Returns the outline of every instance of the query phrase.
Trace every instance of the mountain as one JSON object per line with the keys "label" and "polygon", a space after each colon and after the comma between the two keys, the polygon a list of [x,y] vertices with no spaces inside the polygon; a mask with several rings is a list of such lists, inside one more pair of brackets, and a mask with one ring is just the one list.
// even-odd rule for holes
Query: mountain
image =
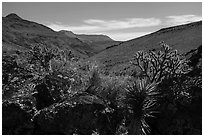
{"label": "mountain", "polygon": [[79,34],[74,34],[72,31],[62,30],[58,32],[61,33],[69,37],[76,38],[77,38],[83,42],[84,42],[91,46],[91,48],[93,48],[95,52],[95,53],[99,53],[100,51],[104,50],[108,47],[119,44],[121,42],[119,41],[115,41],[111,39],[111,38],[106,35],[95,35]]}
{"label": "mountain", "polygon": [[188,24],[177,26],[162,29],[153,33],[137,38],[128,41],[122,42],[120,44],[109,47],[98,54],[97,54],[91,58],[94,60],[96,60],[102,64],[106,70],[119,70],[120,67],[123,71],[123,68],[127,67],[127,64],[129,61],[137,51],[141,50],[145,50],[156,49],[160,48],[159,43],[162,41],[169,45],[173,48],[178,50],[179,53],[184,53],[192,49],[196,49],[198,46],[202,45],[202,21],[198,21],[200,22],[196,22]]}
{"label": "mountain", "polygon": [[[103,47],[98,50],[98,48],[93,46],[96,45],[91,42],[87,42],[83,40],[71,31],[61,31],[57,32],[48,27],[38,23],[22,19],[22,18],[17,15],[13,13],[2,18],[2,46],[3,51],[11,52],[11,53],[16,51],[17,50],[25,50],[29,49],[32,45],[38,44],[42,44],[46,45],[51,48],[53,47],[57,47],[61,49],[68,49],[72,51],[76,55],[83,58],[92,56],[97,53],[104,49]],[[88,39],[90,37],[88,35],[87,38],[84,34],[82,37],[84,37]],[[101,39],[97,36],[96,34],[97,40]],[[95,38],[91,36],[92,40]],[[102,42],[104,39],[103,37]]]}
{"label": "mountain", "polygon": [[22,18],[15,14],[10,14],[7,16],[2,18],[2,36],[3,50],[9,51],[22,50],[26,50],[31,47],[31,45],[39,44],[43,44],[46,45],[51,48],[52,47],[57,47],[61,49],[68,49],[72,51],[76,55],[81,57],[85,57],[93,55],[94,53],[93,49],[87,44],[75,38],[67,37],[66,35],[56,32],[48,27],[45,26],[34,22],[22,19]]}

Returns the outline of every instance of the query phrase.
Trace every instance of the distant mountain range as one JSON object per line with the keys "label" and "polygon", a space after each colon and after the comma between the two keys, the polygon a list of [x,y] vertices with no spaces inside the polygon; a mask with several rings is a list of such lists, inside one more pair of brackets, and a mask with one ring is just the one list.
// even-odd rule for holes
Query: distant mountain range
{"label": "distant mountain range", "polygon": [[[31,21],[25,20],[13,13],[2,18],[2,36],[3,50],[11,52],[17,50],[27,50],[32,45],[39,43],[47,45],[49,47],[57,47],[61,49],[70,49],[76,54],[81,57],[87,57],[92,56],[97,53],[104,49],[108,46],[110,46],[118,42],[112,40],[112,39],[105,35],[77,35],[70,31],[66,31],[64,30],[57,32],[46,26]],[[102,45],[100,46],[97,45]]]}
{"label": "distant mountain range", "polygon": [[2,18],[2,37],[3,51],[11,52],[15,52],[15,50],[26,50],[30,48],[30,46],[39,43],[47,45],[49,47],[57,47],[61,49],[68,49],[73,51],[77,56],[85,58],[99,62],[105,69],[112,70],[122,70],[126,67],[129,61],[137,51],[141,50],[160,49],[159,44],[162,40],[173,48],[178,50],[179,53],[185,53],[202,45],[202,21],[166,28],[164,28],[153,33],[137,38],[127,41],[122,42],[113,40],[109,37],[105,35],[97,35],[75,34],[71,31],[63,30],[59,31],[55,31],[48,27],[41,24],[26,20],[22,19],[22,18],[15,14],[10,14],[7,16]]}

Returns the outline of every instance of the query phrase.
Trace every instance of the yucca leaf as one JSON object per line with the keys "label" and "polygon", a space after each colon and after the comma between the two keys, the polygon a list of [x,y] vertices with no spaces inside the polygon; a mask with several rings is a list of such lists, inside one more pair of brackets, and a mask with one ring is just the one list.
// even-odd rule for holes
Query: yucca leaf
{"label": "yucca leaf", "polygon": [[[153,118],[154,116],[155,118],[154,113],[157,107],[157,96],[160,94],[158,93],[160,92],[156,91],[157,87],[157,83],[153,82],[151,83],[149,79],[145,77],[145,78],[136,79],[135,81],[129,83],[129,84],[126,89],[126,97],[125,99],[128,107],[126,107],[132,111],[129,112],[132,112],[134,117],[131,118],[133,118],[132,122],[136,120],[139,120],[138,123],[141,123],[140,127],[136,126],[134,127],[139,129],[130,129],[130,134],[134,134],[132,133],[139,134],[149,134],[150,132],[150,128],[145,119],[145,118],[149,117]],[[130,125],[134,125],[133,123]],[[141,132],[141,133],[139,132],[140,130]]]}

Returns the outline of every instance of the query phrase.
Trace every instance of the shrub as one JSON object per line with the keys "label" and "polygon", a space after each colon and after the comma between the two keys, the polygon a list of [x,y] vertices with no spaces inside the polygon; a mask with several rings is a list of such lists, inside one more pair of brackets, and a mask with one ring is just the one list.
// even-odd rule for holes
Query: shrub
{"label": "shrub", "polygon": [[137,67],[137,69],[139,69],[140,74],[137,75],[144,76],[145,76],[149,78],[151,82],[155,81],[156,82],[160,82],[164,79],[166,79],[179,76],[180,75],[188,73],[190,68],[188,67],[187,62],[186,60],[181,58],[177,52],[177,50],[174,50],[168,46],[168,45],[163,42],[162,41],[161,46],[162,50],[156,51],[151,50],[147,52],[141,51],[140,51],[136,53],[131,61],[131,64]]}

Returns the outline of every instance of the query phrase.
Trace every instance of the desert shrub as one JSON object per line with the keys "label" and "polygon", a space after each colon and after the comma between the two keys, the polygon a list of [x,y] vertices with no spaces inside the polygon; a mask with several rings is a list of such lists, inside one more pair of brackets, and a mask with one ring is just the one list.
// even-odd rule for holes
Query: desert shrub
{"label": "desert shrub", "polygon": [[185,59],[185,58],[182,59],[180,55],[177,52],[177,50],[174,50],[168,46],[168,45],[163,42],[162,41],[161,46],[162,49],[158,51],[155,51],[151,50],[146,52],[142,51],[140,51],[136,53],[131,61],[131,64],[137,67],[137,71],[140,73],[135,75],[145,76],[149,78],[151,82],[155,81],[156,82],[160,82],[164,79],[166,79],[176,77],[180,75],[188,73],[190,68],[189,68],[186,60]]}
{"label": "desert shrub", "polygon": [[[68,51],[60,51],[57,49],[49,49],[45,47],[47,46],[41,45],[34,45],[32,49],[25,52],[21,52],[14,57],[9,55],[9,59],[5,54],[3,57],[3,69],[4,73],[3,80],[3,92],[4,97],[10,92],[18,94],[23,91],[25,95],[28,93],[30,94],[36,92],[33,90],[38,90],[40,86],[45,86],[44,89],[47,89],[54,100],[58,101],[63,96],[63,92],[68,90],[70,86],[71,82],[71,78],[72,78],[75,72],[71,71],[71,65],[64,65],[67,64],[71,64],[73,59],[73,55]],[[69,68],[69,71],[65,68]]]}
{"label": "desert shrub", "polygon": [[131,64],[133,64],[138,72],[133,73],[137,77],[148,77],[148,78],[151,82],[155,82],[159,84],[158,89],[162,94],[163,96],[163,100],[165,101],[170,100],[168,101],[173,102],[176,100],[183,100],[190,101],[191,95],[190,93],[191,89],[191,84],[193,80],[189,80],[189,78],[187,75],[192,69],[193,68],[188,65],[189,61],[184,57],[179,55],[176,50],[174,50],[171,48],[166,44],[162,42],[161,45],[161,50],[157,51],[152,51],[152,50],[147,52],[141,51],[137,52],[133,59],[132,61],[131,59]]}

